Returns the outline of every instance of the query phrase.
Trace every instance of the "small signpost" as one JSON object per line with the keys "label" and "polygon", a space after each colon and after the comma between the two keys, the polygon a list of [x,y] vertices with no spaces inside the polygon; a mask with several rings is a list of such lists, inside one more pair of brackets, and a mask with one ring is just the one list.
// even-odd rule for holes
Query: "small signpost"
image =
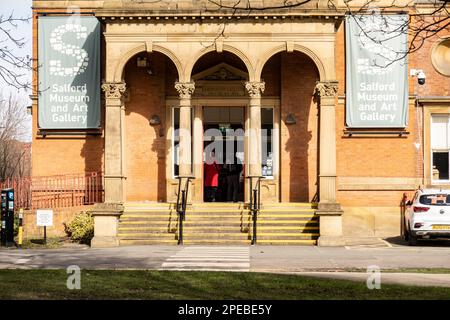
{"label": "small signpost", "polygon": [[53,226],[53,210],[49,209],[38,209],[36,212],[36,225],[39,226],[43,226],[44,228],[44,244],[46,244],[47,237],[46,232],[46,227],[49,226]]}

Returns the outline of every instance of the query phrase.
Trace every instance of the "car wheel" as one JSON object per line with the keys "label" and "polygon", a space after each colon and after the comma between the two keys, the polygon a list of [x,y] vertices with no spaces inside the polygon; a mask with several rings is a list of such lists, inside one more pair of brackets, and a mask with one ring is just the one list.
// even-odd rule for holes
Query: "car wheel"
{"label": "car wheel", "polygon": [[405,241],[409,241],[409,233],[406,229],[406,227],[404,233],[403,238]]}
{"label": "car wheel", "polygon": [[416,246],[417,244],[417,236],[413,235],[414,234],[409,234],[408,239],[408,244],[411,246]]}

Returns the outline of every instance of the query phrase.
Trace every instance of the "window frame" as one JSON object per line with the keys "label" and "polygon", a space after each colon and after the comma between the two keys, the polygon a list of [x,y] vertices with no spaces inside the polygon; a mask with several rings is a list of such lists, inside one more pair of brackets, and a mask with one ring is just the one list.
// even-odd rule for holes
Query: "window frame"
{"label": "window frame", "polygon": [[[262,173],[263,162],[262,164],[263,156],[263,146],[262,148],[263,142],[263,135],[261,134],[261,174],[264,178],[266,180],[274,180],[277,173],[275,170],[277,167],[275,163],[277,160],[277,155],[275,155],[275,143],[274,139],[275,121],[275,107],[273,106],[261,106],[261,119],[262,121],[262,110],[265,109],[271,109],[272,113],[272,129],[270,137],[271,137],[272,167],[272,175],[268,176],[270,175],[264,176]],[[261,122],[261,131],[262,133],[263,128],[262,127],[263,123]]]}
{"label": "window frame", "polygon": [[[450,184],[450,145],[447,146],[447,149],[443,148],[433,148],[433,119],[438,118],[447,118],[447,141],[450,141],[450,114],[446,113],[432,113],[430,119],[430,150],[429,148],[430,156],[430,166],[429,171],[431,184],[435,185],[444,184]],[[433,168],[434,158],[433,154],[440,152],[447,152],[448,154],[449,179],[434,179],[433,174]]]}

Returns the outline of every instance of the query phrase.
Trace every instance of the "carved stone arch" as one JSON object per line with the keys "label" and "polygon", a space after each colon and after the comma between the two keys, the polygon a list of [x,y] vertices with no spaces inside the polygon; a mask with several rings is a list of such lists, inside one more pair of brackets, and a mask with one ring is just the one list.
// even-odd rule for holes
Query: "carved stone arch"
{"label": "carved stone arch", "polygon": [[[321,80],[327,79],[327,76],[325,67],[318,55],[310,49],[298,44],[294,44],[293,50],[300,52],[306,55],[313,60],[318,70],[319,74]],[[280,45],[265,52],[262,56],[263,58],[257,66],[255,74],[256,79],[260,79],[262,72],[264,67],[271,57],[278,53],[286,51],[286,45]]]}
{"label": "carved stone arch", "polygon": [[[134,47],[121,56],[116,66],[114,76],[114,81],[118,82],[123,81],[123,74],[125,66],[130,59],[135,55],[141,52],[146,52],[147,48],[145,42]],[[182,77],[184,73],[182,65],[180,61],[174,53],[168,49],[164,47],[157,45],[152,45],[152,51],[158,52],[163,54],[167,57],[173,62],[176,67],[180,81],[184,81],[183,77]]]}
{"label": "carved stone arch", "polygon": [[[231,53],[237,56],[246,66],[249,78],[249,81],[254,81],[255,68],[248,57],[239,49],[235,47],[228,44],[223,44],[223,50]],[[210,46],[198,52],[195,56],[190,62],[187,66],[185,70],[185,79],[191,79],[193,69],[195,65],[202,57],[208,53],[216,51],[215,46]]]}

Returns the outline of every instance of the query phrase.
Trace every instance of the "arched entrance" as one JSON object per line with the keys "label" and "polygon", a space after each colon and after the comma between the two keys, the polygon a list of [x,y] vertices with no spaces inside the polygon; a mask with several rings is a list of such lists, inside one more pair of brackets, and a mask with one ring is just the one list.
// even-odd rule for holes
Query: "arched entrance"
{"label": "arched entrance", "polygon": [[[245,89],[245,83],[250,79],[246,64],[235,54],[228,52],[219,53],[215,52],[208,52],[201,56],[192,67],[191,80],[196,86],[191,98],[192,112],[192,147],[193,173],[195,177],[194,190],[192,198],[195,202],[208,202],[212,201],[221,202],[239,202],[244,201],[245,185],[245,171],[244,166],[246,162],[245,131],[248,126],[247,116],[248,94]],[[174,101],[172,107],[174,130],[179,128],[178,119],[179,111]],[[173,159],[177,158],[177,137],[174,136]],[[177,165],[174,161],[173,167],[174,177],[178,170]],[[212,162],[212,150],[216,159]]]}
{"label": "arched entrance", "polygon": [[131,57],[124,67],[123,78],[127,85],[127,92],[124,99],[123,151],[123,158],[124,174],[126,178],[124,187],[125,201],[144,201],[167,202],[166,180],[167,176],[166,163],[167,157],[166,142],[167,138],[166,115],[166,97],[172,95],[176,92],[173,84],[178,78],[177,66],[167,57],[161,53],[140,52]]}
{"label": "arched entrance", "polygon": [[267,60],[261,72],[261,78],[265,79],[266,85],[265,95],[279,96],[280,100],[279,117],[280,115],[279,139],[280,147],[279,151],[280,197],[280,202],[317,202],[318,182],[318,170],[319,154],[318,147],[319,125],[319,117],[318,102],[315,98],[315,91],[316,83],[320,77],[319,71],[314,61],[307,55],[301,52],[295,51],[291,53],[285,52],[276,53]]}

